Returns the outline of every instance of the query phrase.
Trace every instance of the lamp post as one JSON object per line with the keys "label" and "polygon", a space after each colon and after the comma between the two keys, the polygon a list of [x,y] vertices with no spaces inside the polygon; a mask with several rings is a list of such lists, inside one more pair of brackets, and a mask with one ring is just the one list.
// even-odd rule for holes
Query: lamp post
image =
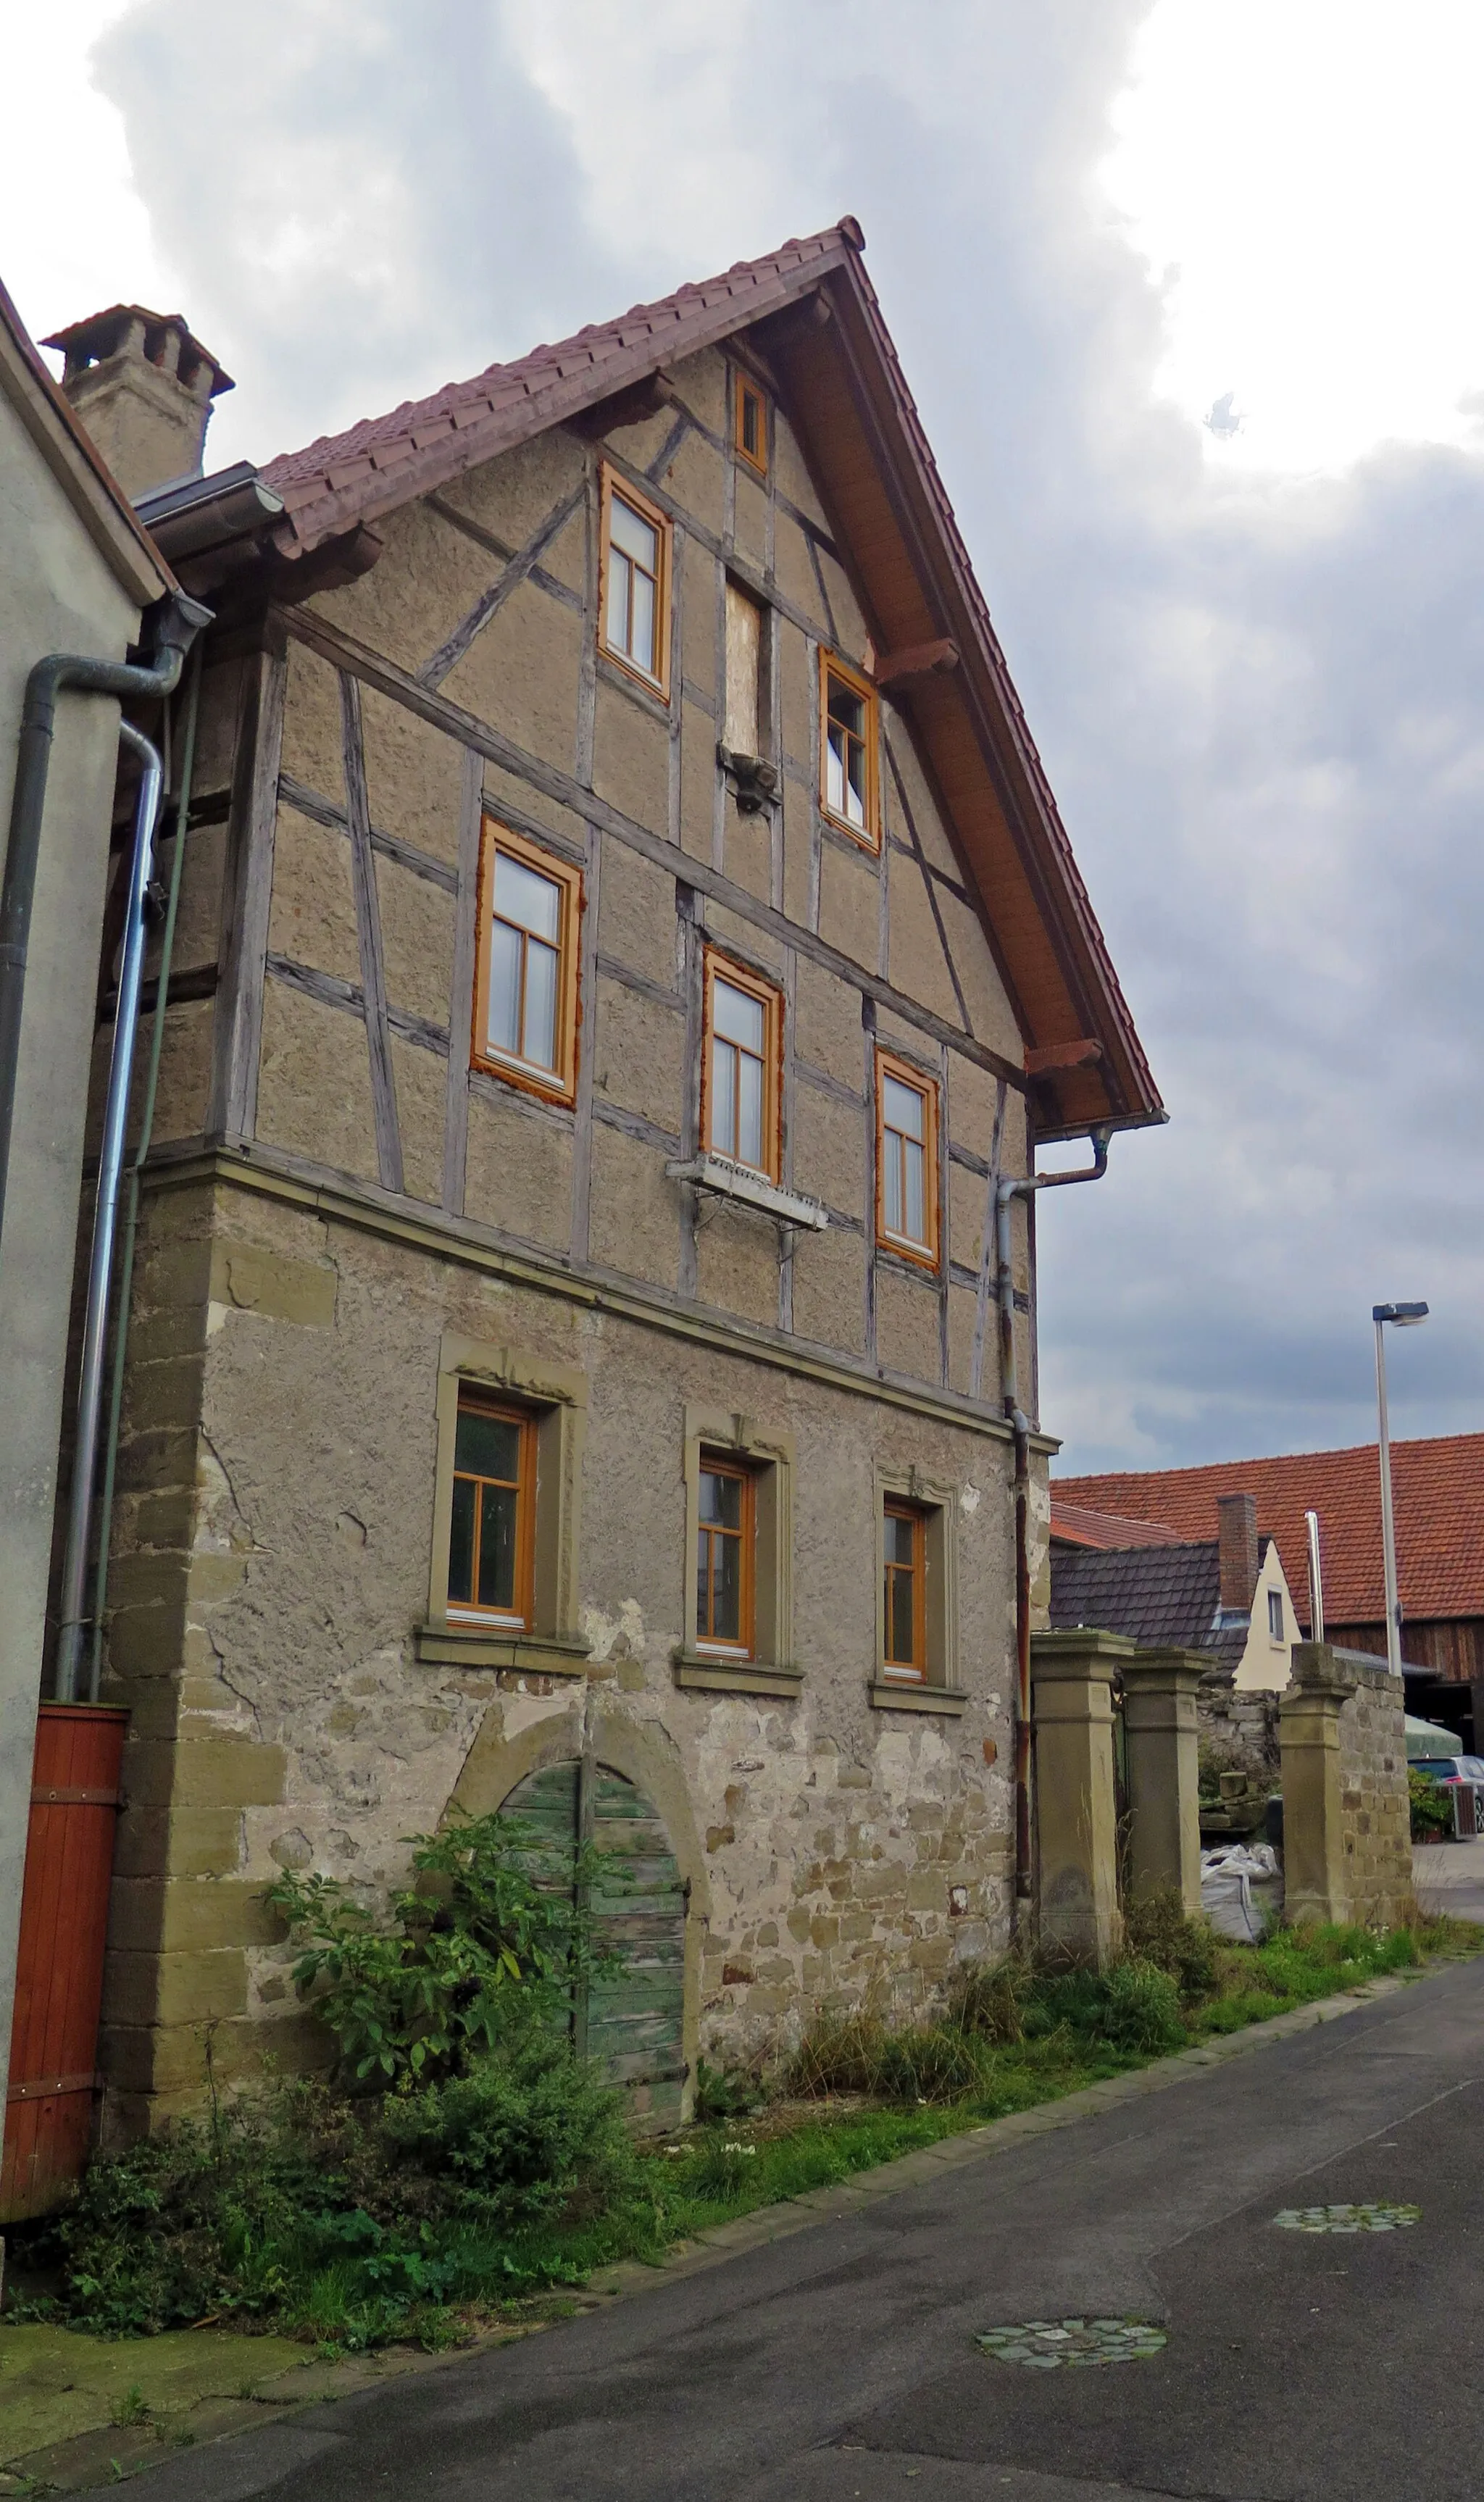
{"label": "lamp post", "polygon": [[1379,1453],[1388,1666],[1393,1675],[1401,1676],[1400,1613],[1398,1586],[1389,1437],[1384,1335],[1385,1326],[1408,1327],[1419,1325],[1429,1316],[1429,1306],[1425,1302],[1375,1305],[1371,1312],[1375,1327]]}

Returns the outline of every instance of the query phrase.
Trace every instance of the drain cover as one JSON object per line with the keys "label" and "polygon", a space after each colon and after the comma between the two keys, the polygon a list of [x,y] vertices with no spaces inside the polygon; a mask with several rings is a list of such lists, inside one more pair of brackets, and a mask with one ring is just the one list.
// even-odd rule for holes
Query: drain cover
{"label": "drain cover", "polygon": [[1417,2205],[1367,2202],[1286,2209],[1272,2219],[1277,2227],[1311,2233],[1353,2233],[1389,2231],[1412,2225],[1420,2220],[1421,2211]]}
{"label": "drain cover", "polygon": [[1037,2320],[998,2328],[979,2335],[975,2341],[986,2353],[1005,2362],[1044,2370],[1065,2366],[1098,2366],[1150,2357],[1162,2350],[1167,2342],[1165,2329],[1152,2322],[1130,2318]]}

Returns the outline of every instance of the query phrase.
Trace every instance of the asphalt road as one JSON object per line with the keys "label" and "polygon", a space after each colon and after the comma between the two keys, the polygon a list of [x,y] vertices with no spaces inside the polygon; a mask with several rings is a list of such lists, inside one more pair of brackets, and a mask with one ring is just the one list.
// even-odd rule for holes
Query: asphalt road
{"label": "asphalt road", "polygon": [[[1145,2097],[524,2341],[188,2454],[136,2480],[142,2502],[367,2502],[382,2495],[454,2502],[1123,2502],[1130,2496],[1227,2497],[1242,2502],[1454,2502],[1484,2487],[1484,1959],[1444,1969],[1400,1993]],[[1162,2354],[1106,2369],[1034,2370],[985,2358],[974,2334],[1016,2321],[1120,2314],[1162,2320],[1169,2335]],[[1416,2202],[1423,2215],[1412,2229],[1339,2237],[1283,2231],[1271,2219],[1283,2208],[1366,2200]]]}

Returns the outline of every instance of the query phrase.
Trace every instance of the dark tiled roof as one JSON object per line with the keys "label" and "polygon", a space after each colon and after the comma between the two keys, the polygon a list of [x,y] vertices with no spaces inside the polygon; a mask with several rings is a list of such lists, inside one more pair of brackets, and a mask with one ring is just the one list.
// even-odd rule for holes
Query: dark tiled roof
{"label": "dark tiled roof", "polygon": [[1214,1540],[1102,1549],[1052,1547],[1051,1629],[1092,1628],[1122,1635],[1148,1645],[1170,1645],[1210,1650],[1234,1665],[1246,1645],[1247,1626],[1219,1627],[1219,1547]]}
{"label": "dark tiled roof", "polygon": [[1078,1546],[1101,1548],[1141,1547],[1181,1543],[1180,1533],[1144,1520],[1137,1520],[1062,1501],[1053,1488],[1050,1534],[1053,1540]]}
{"label": "dark tiled roof", "polygon": [[[1060,1478],[1053,1484],[1053,1509],[1066,1503],[1146,1517],[1189,1539],[1214,1534],[1218,1495],[1250,1491],[1257,1498],[1259,1532],[1277,1539],[1300,1622],[1308,1626],[1304,1510],[1315,1509],[1320,1519],[1326,1617],[1333,1625],[1385,1624],[1377,1447],[1366,1446],[1160,1471]],[[1484,1616],[1484,1433],[1393,1442],[1392,1453],[1400,1592],[1404,1613],[1416,1621]]]}

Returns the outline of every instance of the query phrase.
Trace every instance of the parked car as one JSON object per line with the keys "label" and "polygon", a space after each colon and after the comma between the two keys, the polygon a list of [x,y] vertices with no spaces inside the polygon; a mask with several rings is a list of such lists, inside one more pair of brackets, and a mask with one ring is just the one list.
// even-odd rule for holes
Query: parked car
{"label": "parked car", "polygon": [[1484,1758],[1476,1755],[1452,1755],[1412,1759],[1407,1768],[1439,1782],[1484,1783]]}

